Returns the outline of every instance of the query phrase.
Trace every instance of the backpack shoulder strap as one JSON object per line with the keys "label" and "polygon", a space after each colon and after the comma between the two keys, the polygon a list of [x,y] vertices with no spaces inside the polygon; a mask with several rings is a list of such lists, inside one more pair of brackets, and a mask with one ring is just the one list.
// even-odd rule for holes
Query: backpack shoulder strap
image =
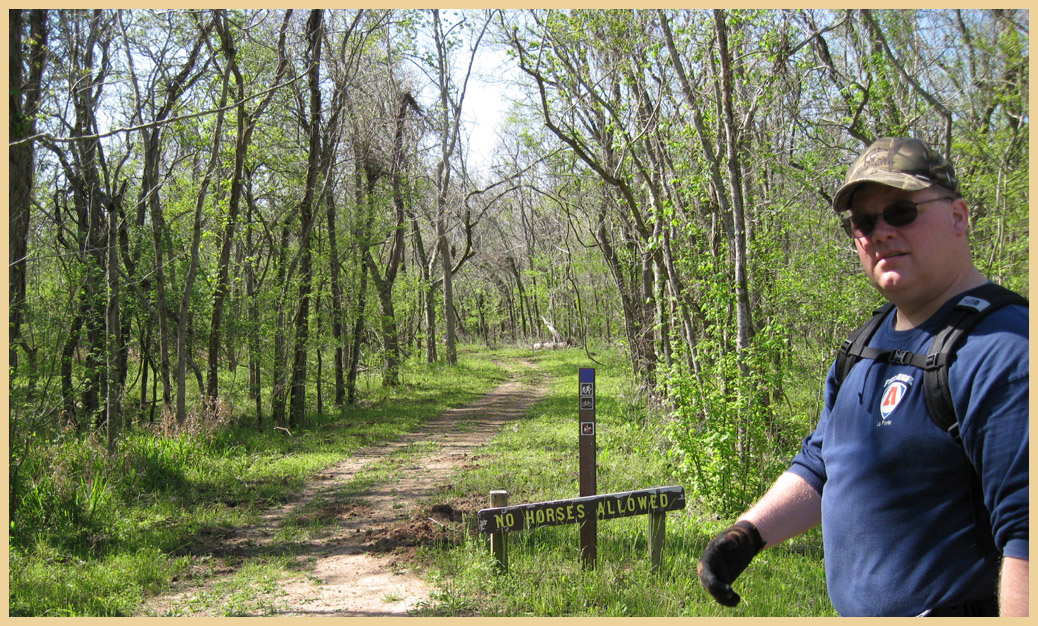
{"label": "backpack shoulder strap", "polygon": [[1013,304],[1028,306],[1028,301],[1018,294],[997,284],[990,283],[972,291],[960,299],[949,315],[944,327],[935,337],[928,350],[924,370],[924,397],[931,419],[943,430],[949,433],[956,441],[960,442],[959,425],[948,380],[948,368],[954,358],[954,352],[965,336],[984,318],[1002,307]]}
{"label": "backpack shoulder strap", "polygon": [[875,358],[879,352],[867,346],[867,344],[882,322],[894,307],[890,302],[883,306],[874,310],[872,318],[854,331],[843,343],[837,354],[835,375],[837,385],[841,384],[850,370],[856,362],[862,358]]}

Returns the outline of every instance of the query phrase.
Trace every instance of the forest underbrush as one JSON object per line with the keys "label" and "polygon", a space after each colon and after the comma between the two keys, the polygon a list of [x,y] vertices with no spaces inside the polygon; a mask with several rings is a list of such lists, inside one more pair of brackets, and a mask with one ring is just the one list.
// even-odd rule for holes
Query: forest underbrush
{"label": "forest underbrush", "polygon": [[[411,362],[400,386],[389,391],[377,389],[354,406],[308,416],[306,423],[291,431],[267,426],[257,429],[254,415],[225,416],[220,426],[197,418],[180,428],[143,424],[125,430],[114,455],[108,455],[103,437],[76,434],[73,430],[12,430],[10,443],[9,612],[11,616],[116,616],[133,614],[144,596],[160,591],[198,565],[184,556],[194,546],[255,522],[259,511],[285,501],[325,467],[346,458],[360,447],[398,438],[450,407],[464,405],[509,376],[506,369],[470,350],[462,351],[457,368]],[[273,561],[250,574],[258,581],[269,579],[283,565]]]}

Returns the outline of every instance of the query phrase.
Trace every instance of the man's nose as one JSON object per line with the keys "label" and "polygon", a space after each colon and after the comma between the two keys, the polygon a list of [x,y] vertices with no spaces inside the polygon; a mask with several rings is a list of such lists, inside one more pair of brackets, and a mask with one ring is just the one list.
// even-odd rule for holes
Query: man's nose
{"label": "man's nose", "polygon": [[873,230],[869,237],[870,239],[877,240],[891,237],[896,234],[897,228],[889,224],[882,215],[878,215]]}

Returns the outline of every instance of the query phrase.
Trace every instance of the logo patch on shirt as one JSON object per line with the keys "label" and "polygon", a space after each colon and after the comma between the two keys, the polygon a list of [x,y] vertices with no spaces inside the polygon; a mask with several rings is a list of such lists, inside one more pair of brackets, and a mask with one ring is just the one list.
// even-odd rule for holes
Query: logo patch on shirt
{"label": "logo patch on shirt", "polygon": [[889,417],[894,410],[898,407],[914,380],[911,376],[904,374],[899,374],[886,381],[882,395],[880,410],[881,415],[884,420]]}

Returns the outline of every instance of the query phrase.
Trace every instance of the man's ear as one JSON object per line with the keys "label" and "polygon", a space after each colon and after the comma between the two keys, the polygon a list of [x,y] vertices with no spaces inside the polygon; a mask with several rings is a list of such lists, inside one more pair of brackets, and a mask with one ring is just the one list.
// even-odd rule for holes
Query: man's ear
{"label": "man's ear", "polygon": [[951,214],[953,226],[956,234],[962,236],[967,236],[969,229],[969,209],[963,198],[960,197],[953,200],[951,204]]}

